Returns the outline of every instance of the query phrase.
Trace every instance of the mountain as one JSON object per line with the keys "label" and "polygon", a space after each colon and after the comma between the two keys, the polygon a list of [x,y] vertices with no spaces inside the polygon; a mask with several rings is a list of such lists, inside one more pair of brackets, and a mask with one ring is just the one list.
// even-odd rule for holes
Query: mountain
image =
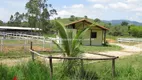
{"label": "mountain", "polygon": [[124,21],[128,22],[130,24],[138,25],[142,25],[142,23],[136,21],[124,20],[109,20],[111,21],[107,20],[101,20],[106,23],[112,23],[110,24],[115,25],[120,24]]}

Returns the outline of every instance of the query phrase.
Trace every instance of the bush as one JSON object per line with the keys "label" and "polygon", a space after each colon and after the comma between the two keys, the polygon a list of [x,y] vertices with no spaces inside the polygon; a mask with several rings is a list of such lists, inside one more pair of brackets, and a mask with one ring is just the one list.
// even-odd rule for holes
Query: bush
{"label": "bush", "polygon": [[137,37],[141,38],[142,36],[142,26],[131,26],[130,29],[130,33],[133,37]]}

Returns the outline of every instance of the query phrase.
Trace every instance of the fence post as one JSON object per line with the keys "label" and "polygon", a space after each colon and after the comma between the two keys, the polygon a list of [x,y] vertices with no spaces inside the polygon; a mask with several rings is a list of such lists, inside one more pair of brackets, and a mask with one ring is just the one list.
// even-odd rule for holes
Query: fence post
{"label": "fence post", "polygon": [[80,80],[82,80],[82,76],[84,75],[84,70],[83,63],[83,59],[79,59],[81,60],[81,71]]}
{"label": "fence post", "polygon": [[50,80],[52,80],[53,76],[53,67],[52,60],[52,56],[49,57],[50,69]]}
{"label": "fence post", "polygon": [[115,77],[115,59],[112,59],[112,76]]}
{"label": "fence post", "polygon": [[45,49],[45,38],[43,38],[43,52]]}
{"label": "fence post", "polygon": [[3,39],[1,37],[1,53],[3,50]]}
{"label": "fence post", "polygon": [[[33,50],[33,49],[32,46],[33,48],[33,43],[31,41],[30,49]],[[31,52],[32,58],[33,62],[34,60],[34,53]]]}
{"label": "fence post", "polygon": [[26,53],[26,46],[27,44],[26,39],[24,39],[24,50]]}

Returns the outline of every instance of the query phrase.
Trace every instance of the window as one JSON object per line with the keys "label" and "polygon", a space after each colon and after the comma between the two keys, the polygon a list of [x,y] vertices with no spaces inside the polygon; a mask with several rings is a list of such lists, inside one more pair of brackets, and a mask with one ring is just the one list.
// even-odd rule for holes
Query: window
{"label": "window", "polygon": [[91,32],[91,38],[97,38],[97,32]]}

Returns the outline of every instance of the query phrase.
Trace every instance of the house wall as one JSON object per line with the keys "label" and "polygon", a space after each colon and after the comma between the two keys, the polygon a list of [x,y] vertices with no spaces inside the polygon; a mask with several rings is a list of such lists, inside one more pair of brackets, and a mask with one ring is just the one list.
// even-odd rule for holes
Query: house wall
{"label": "house wall", "polygon": [[95,38],[91,38],[91,42],[90,40],[91,34],[91,30],[89,30],[84,34],[83,38],[84,40],[82,42],[83,45],[89,46],[90,44],[93,45],[102,45],[102,40],[103,42],[102,35],[103,35],[102,30],[92,30],[92,32],[97,32],[97,37]]}
{"label": "house wall", "polygon": [[[94,27],[91,27],[91,30],[88,30],[83,36],[82,38],[83,40],[82,40],[82,44],[85,45],[89,46],[91,44],[91,45],[102,45],[102,42],[103,42],[103,32],[102,31],[104,31],[101,29],[97,27],[94,26]],[[82,28],[87,27],[91,24],[85,23],[83,24],[83,22],[79,22],[79,23],[75,24],[75,29],[71,29],[74,30],[75,35],[77,33],[77,30],[83,29]],[[92,32],[97,32],[97,37],[96,38],[91,38],[91,41],[90,41],[90,37],[91,37],[91,30],[92,30]],[[83,27],[83,25],[85,26]],[[75,29],[77,29],[75,30]]]}
{"label": "house wall", "polygon": [[102,45],[102,41],[103,41],[102,37],[103,33],[102,35],[102,30],[92,30],[92,32],[97,32],[97,38],[91,38],[91,45]]}
{"label": "house wall", "polygon": [[90,30],[86,31],[86,32],[83,36],[84,41],[83,39],[82,42],[82,44],[87,46],[90,45],[90,39],[91,33],[90,35],[91,31],[92,30]]}

